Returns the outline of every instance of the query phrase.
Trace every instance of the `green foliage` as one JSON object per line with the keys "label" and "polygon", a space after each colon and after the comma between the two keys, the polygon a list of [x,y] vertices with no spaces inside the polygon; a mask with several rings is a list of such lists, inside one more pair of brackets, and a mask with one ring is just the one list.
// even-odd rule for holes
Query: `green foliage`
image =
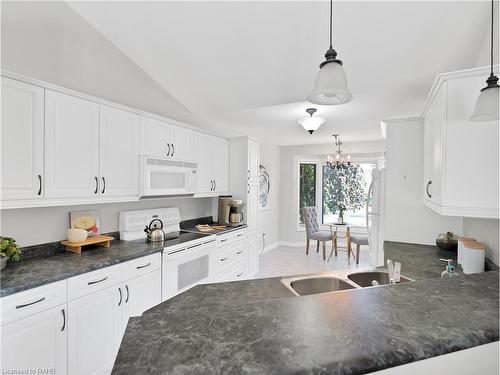
{"label": "green foliage", "polygon": [[4,237],[0,236],[0,256],[6,257],[11,261],[21,261],[22,259],[21,253],[14,239],[8,237]]}
{"label": "green foliage", "polygon": [[363,171],[359,165],[351,164],[339,168],[327,166],[323,167],[323,207],[324,213],[328,213],[333,214],[337,213],[343,218],[344,211],[353,210],[357,210],[363,208],[366,203],[366,183]]}
{"label": "green foliage", "polygon": [[303,223],[303,212],[302,208],[309,206],[316,206],[316,164],[300,164],[300,177],[299,206],[299,215],[300,223]]}

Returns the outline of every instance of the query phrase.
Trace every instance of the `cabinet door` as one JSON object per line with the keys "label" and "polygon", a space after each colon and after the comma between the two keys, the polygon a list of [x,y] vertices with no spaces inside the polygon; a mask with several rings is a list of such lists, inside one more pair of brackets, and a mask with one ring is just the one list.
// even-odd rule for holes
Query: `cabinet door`
{"label": "cabinet door", "polygon": [[88,374],[110,374],[120,343],[123,331],[122,316],[125,294],[121,287],[111,287],[73,301],[68,304],[68,373],[81,375]]}
{"label": "cabinet door", "polygon": [[246,220],[248,228],[248,234],[255,234],[258,230],[258,210],[259,200],[258,202],[259,196],[259,184],[255,182],[249,182],[248,185],[248,190],[246,207],[247,211],[247,216]]}
{"label": "cabinet door", "polygon": [[68,321],[66,318],[66,305],[61,305],[6,325],[2,326],[1,345],[1,366],[3,371],[18,369],[54,369],[56,374],[67,374],[67,335]]}
{"label": "cabinet door", "polygon": [[445,107],[446,83],[444,83],[436,94],[431,104],[426,116],[425,121],[424,148],[424,195],[425,199],[440,205],[442,204],[441,182],[442,178],[442,166],[443,140],[442,133],[445,127]]}
{"label": "cabinet door", "polygon": [[246,255],[245,269],[245,273],[246,277],[250,277],[255,275],[258,272],[259,268],[260,240],[259,235],[248,236],[247,243],[247,248],[245,253]]}
{"label": "cabinet door", "polygon": [[2,200],[17,199],[30,199],[41,198],[43,194],[42,184],[43,174],[43,144],[44,114],[44,90],[39,87],[30,85],[14,80],[2,77],[1,85],[2,89],[1,102],[1,182],[0,191]]}
{"label": "cabinet door", "polygon": [[215,182],[215,190],[218,192],[226,192],[228,189],[228,182],[229,174],[228,176],[229,166],[229,149],[227,140],[223,139],[224,138],[213,137],[212,143],[213,161],[213,178]]}
{"label": "cabinet door", "polygon": [[45,116],[45,167],[46,171],[45,186],[45,197],[50,198],[85,197],[97,196],[99,189],[98,175],[99,161],[99,105],[93,102],[52,91],[46,89],[45,100],[46,109]]}
{"label": "cabinet door", "polygon": [[161,303],[161,270],[157,270],[136,278],[129,280],[124,283],[125,295],[123,321],[125,330],[129,318],[132,317],[141,316],[143,312]]}
{"label": "cabinet door", "polygon": [[128,112],[101,105],[100,110],[100,194],[107,196],[117,196],[138,195],[139,161],[139,116],[135,114]]}
{"label": "cabinet door", "polygon": [[170,133],[170,125],[161,121],[141,116],[140,121],[141,154],[151,156],[168,157],[171,153],[171,147],[168,143],[167,138]]}
{"label": "cabinet door", "polygon": [[195,160],[198,164],[197,177],[197,192],[204,193],[212,192],[214,187],[213,180],[212,166],[213,162],[212,137],[208,135],[200,133],[195,133]]}
{"label": "cabinet door", "polygon": [[259,181],[260,154],[260,146],[258,142],[252,140],[248,140],[248,163],[249,179],[255,181]]}
{"label": "cabinet door", "polygon": [[171,156],[175,159],[189,161],[194,161],[194,131],[191,129],[183,128],[175,125],[171,125],[170,130],[170,134],[167,138],[167,142],[171,144],[172,149]]}

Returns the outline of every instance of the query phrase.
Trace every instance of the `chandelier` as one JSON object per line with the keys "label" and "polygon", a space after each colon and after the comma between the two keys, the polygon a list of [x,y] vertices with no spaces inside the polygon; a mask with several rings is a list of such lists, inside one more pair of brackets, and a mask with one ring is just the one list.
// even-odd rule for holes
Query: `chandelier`
{"label": "chandelier", "polygon": [[334,143],[336,147],[335,155],[328,155],[327,160],[327,166],[331,168],[348,168],[351,164],[350,155],[344,156],[342,149],[342,143],[340,138],[338,134],[334,134]]}

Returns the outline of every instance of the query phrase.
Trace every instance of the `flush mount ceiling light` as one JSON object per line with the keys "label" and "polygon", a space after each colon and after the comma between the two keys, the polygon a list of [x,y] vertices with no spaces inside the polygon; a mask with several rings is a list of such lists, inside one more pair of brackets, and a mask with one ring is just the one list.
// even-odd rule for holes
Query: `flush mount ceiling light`
{"label": "flush mount ceiling light", "polygon": [[346,103],[352,100],[352,96],[347,87],[347,80],[345,72],[342,66],[343,64],[341,60],[336,59],[337,55],[336,51],[332,48],[332,23],[333,19],[332,6],[332,0],[330,0],[330,44],[325,56],[326,60],[320,64],[320,70],[317,76],[313,90],[308,99],[311,103],[325,105],[337,105]]}
{"label": "flush mount ceiling light", "polygon": [[486,81],[487,86],[481,89],[479,97],[477,98],[474,112],[470,118],[471,121],[477,122],[497,120],[499,119],[499,93],[500,87],[497,83],[499,79],[493,74],[493,51],[494,15],[494,1],[492,0],[491,3],[491,46],[490,50],[491,54],[491,68],[490,75]]}
{"label": "flush mount ceiling light", "polygon": [[316,108],[310,108],[306,109],[306,111],[309,115],[309,117],[305,117],[298,120],[298,123],[307,131],[311,134],[321,126],[325,121],[325,119],[321,117],[313,117],[313,114],[317,111]]}

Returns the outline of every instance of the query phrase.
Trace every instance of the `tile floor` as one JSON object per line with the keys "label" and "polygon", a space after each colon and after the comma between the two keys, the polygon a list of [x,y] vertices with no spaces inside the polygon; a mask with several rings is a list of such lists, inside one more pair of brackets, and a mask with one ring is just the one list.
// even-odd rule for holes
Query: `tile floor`
{"label": "tile floor", "polygon": [[[305,247],[278,247],[261,255],[259,261],[259,271],[256,278],[272,277],[310,273],[346,269],[359,269],[369,267],[370,263],[369,251],[367,246],[362,246],[360,252],[360,260],[357,266],[351,255],[350,263],[347,262],[347,251],[339,251],[337,258],[333,255],[330,261],[324,261],[322,257],[322,248],[317,254],[316,249],[316,242],[312,241],[309,253],[306,257],[305,251]],[[330,248],[327,248],[327,260],[330,253]]]}

